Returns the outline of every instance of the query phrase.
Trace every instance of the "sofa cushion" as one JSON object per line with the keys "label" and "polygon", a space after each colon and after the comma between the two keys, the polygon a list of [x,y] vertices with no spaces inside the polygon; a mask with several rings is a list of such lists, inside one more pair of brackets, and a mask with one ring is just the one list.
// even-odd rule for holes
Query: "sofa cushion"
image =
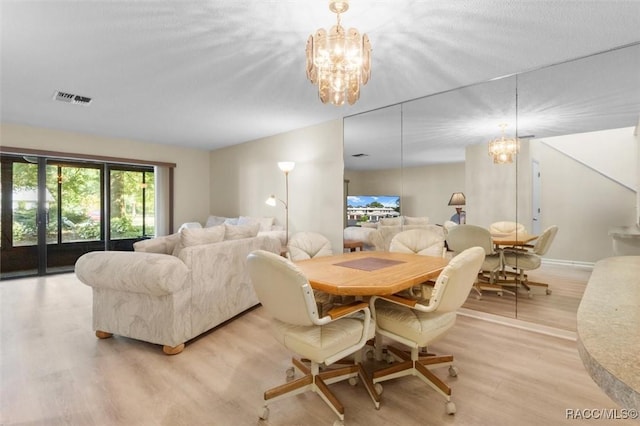
{"label": "sofa cushion", "polygon": [[239,216],[237,225],[251,225],[257,223],[260,225],[259,231],[271,231],[274,221],[274,217],[253,217]]}
{"label": "sofa cushion", "polygon": [[377,231],[371,235],[371,240],[379,251],[388,251],[391,241],[396,234],[402,231],[402,226],[379,226]]}
{"label": "sofa cushion", "polygon": [[428,217],[412,217],[404,216],[404,224],[407,225],[426,225],[430,222]]}
{"label": "sofa cushion", "polygon": [[225,233],[225,227],[221,225],[211,227],[196,229],[183,229],[180,233],[180,241],[175,247],[172,253],[175,256],[179,256],[180,252],[183,248],[198,245],[216,243],[223,241]]}
{"label": "sofa cushion", "polygon": [[166,254],[172,254],[176,246],[180,241],[180,233],[175,233],[167,236],[161,236],[150,239],[138,241],[133,244],[134,251],[138,252],[142,252]]}
{"label": "sofa cushion", "polygon": [[381,226],[401,226],[402,224],[402,216],[397,216],[399,217],[389,218],[384,218],[380,219],[379,224]]}
{"label": "sofa cushion", "polygon": [[234,225],[224,224],[225,229],[224,240],[232,240],[239,239],[256,237],[260,229],[260,225],[258,222],[248,225]]}
{"label": "sofa cushion", "polygon": [[376,222],[361,222],[360,225],[361,228],[366,228],[377,229],[378,227],[378,223]]}

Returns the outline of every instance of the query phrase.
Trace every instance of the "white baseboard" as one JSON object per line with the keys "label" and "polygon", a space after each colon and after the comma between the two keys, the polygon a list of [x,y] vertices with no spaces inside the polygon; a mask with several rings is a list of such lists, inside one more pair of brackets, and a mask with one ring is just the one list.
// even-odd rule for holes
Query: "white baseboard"
{"label": "white baseboard", "polygon": [[595,262],[586,262],[569,260],[557,259],[552,259],[542,258],[542,264],[578,267],[588,269],[593,269]]}
{"label": "white baseboard", "polygon": [[573,341],[577,341],[577,333],[570,331],[542,325],[516,319],[469,309],[465,308],[459,308],[458,314],[465,316],[490,322],[512,327],[547,335]]}

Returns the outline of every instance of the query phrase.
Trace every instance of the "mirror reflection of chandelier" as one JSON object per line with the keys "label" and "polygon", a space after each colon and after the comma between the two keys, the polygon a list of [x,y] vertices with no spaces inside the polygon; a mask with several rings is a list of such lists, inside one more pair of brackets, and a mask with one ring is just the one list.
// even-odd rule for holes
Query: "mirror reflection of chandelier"
{"label": "mirror reflection of chandelier", "polygon": [[515,155],[519,154],[520,144],[520,140],[516,138],[509,138],[505,136],[505,129],[508,125],[504,123],[500,125],[503,134],[499,137],[490,141],[488,146],[489,154],[492,158],[495,164],[503,164],[512,163]]}
{"label": "mirror reflection of chandelier", "polygon": [[371,60],[371,45],[366,34],[361,35],[357,29],[351,27],[347,32],[340,24],[340,14],[346,12],[349,7],[348,0],[329,0],[329,9],[337,15],[337,24],[328,31],[322,28],[318,29],[315,34],[309,36],[306,47],[306,66],[307,76],[311,83],[318,86],[318,94],[323,103],[329,102],[337,106],[343,105],[346,100],[351,106],[360,98],[360,86],[366,84],[370,78]]}

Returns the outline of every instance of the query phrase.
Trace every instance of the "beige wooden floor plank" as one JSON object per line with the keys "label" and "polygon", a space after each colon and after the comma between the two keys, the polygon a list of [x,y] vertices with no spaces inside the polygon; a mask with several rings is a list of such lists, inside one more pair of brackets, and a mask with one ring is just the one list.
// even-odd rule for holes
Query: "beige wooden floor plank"
{"label": "beige wooden floor plank", "polygon": [[[117,336],[104,340],[96,339],[91,328],[91,291],[70,273],[42,278],[30,278],[0,282],[1,335],[0,346],[0,425],[329,425],[336,417],[317,395],[308,393],[273,403],[269,420],[261,423],[258,416],[264,390],[284,382],[291,355],[269,333],[269,320],[262,308],[257,308],[187,344],[185,351],[177,356],[165,356],[159,346]],[[582,366],[574,342],[460,315],[456,325],[448,335],[430,348],[435,353],[453,353],[460,373],[456,379],[448,377],[446,368],[434,371],[451,386],[458,410],[455,416],[446,415],[442,398],[415,377],[385,381],[381,408],[377,412],[362,385],[353,387],[344,381],[330,386],[346,408],[346,425],[499,425],[580,424],[565,418],[565,409],[616,408],[615,404],[595,385]],[[593,425],[613,424],[617,425],[638,424],[618,421],[589,421]],[[535,304],[548,316],[542,296]],[[559,270],[557,280],[566,279],[568,272]],[[369,361],[367,368],[377,367]]]}

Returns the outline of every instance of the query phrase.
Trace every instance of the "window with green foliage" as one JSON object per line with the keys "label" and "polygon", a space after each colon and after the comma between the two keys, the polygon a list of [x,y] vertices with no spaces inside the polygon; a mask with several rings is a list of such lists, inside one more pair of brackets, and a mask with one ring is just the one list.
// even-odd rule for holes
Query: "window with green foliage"
{"label": "window with green foliage", "polygon": [[110,173],[110,226],[112,239],[135,238],[154,235],[154,218],[155,194],[153,170],[122,170],[112,169]]}

